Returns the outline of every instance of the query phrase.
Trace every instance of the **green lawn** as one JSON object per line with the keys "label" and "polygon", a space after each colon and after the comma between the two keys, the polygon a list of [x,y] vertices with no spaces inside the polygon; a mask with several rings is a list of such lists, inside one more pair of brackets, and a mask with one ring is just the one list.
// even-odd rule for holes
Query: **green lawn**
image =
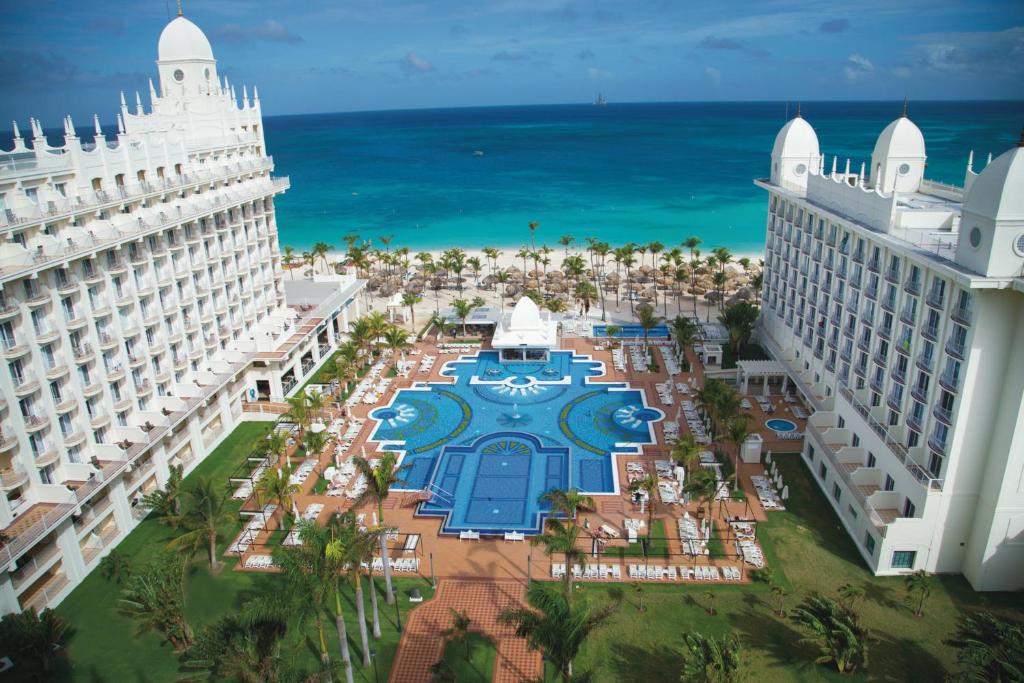
{"label": "green lawn", "polygon": [[[589,637],[576,663],[576,670],[594,669],[596,682],[644,682],[677,679],[681,658],[681,634],[688,630],[718,636],[732,629],[741,637],[748,676],[762,683],[797,681],[942,681],[945,672],[955,669],[955,652],[942,643],[953,631],[958,615],[981,608],[1017,618],[1024,604],[1024,594],[975,594],[961,576],[935,577],[923,618],[915,618],[904,602],[905,594],[901,578],[876,578],[867,571],[857,551],[796,454],[777,458],[791,490],[787,512],[769,513],[769,521],[759,526],[758,534],[770,564],[775,567],[776,579],[790,591],[785,604],[791,608],[808,592],[817,591],[834,596],[837,587],[847,582],[865,587],[865,596],[855,607],[874,636],[867,671],[841,677],[824,665],[812,665],[809,651],[798,642],[800,635],[789,619],[776,617],[770,604],[773,599],[764,584],[715,586],[716,617],[706,614],[706,586],[652,584],[645,587],[645,613],[638,612],[635,597],[630,593],[611,623]],[[609,585],[581,584],[577,590],[599,604],[609,601]]]}
{"label": "green lawn", "polygon": [[[115,611],[120,588],[93,571],[58,608],[58,612],[70,621],[75,631],[68,645],[71,669],[61,680],[109,681],[174,681],[184,676],[177,654],[154,633],[135,635],[133,623]],[[281,595],[285,587],[281,575],[234,571],[235,560],[230,560],[217,576],[211,575],[205,558],[197,556],[189,572],[186,594],[186,615],[194,631],[239,607],[255,595]],[[251,451],[253,444],[270,430],[273,423],[250,422],[241,424],[186,480],[207,476],[224,480]],[[162,548],[172,536],[170,529],[152,519],[146,519],[117,547],[138,566]],[[292,623],[281,651],[308,670],[312,670],[317,664],[315,629],[312,622],[305,624]],[[377,589],[381,597],[382,638],[371,645],[378,653],[378,669],[388,672],[398,643],[394,609],[383,602],[383,580],[378,578]],[[347,590],[344,603],[357,681],[374,681],[373,667],[363,668],[358,660],[360,649],[353,597]],[[404,613],[411,608],[406,592],[416,586],[428,600],[432,595],[429,582],[421,579],[400,579],[395,582],[400,591],[399,604]],[[236,520],[226,529],[220,547],[222,551],[233,540],[241,525]],[[339,659],[339,647],[335,637],[329,643],[332,658]],[[237,510],[240,503],[232,501],[233,510]]]}
{"label": "green lawn", "polygon": [[[669,557],[667,537],[663,520],[654,519],[651,526],[651,534],[646,557],[667,559]],[[644,558],[644,542],[636,542],[622,548],[615,548],[612,552],[618,551],[620,558],[629,558],[633,557]],[[645,537],[640,535],[641,541],[646,541]]]}
{"label": "green lawn", "polygon": [[493,670],[497,652],[495,642],[480,633],[469,632],[465,639],[451,640],[446,644],[442,658],[448,665],[458,683],[491,683],[493,676]]}

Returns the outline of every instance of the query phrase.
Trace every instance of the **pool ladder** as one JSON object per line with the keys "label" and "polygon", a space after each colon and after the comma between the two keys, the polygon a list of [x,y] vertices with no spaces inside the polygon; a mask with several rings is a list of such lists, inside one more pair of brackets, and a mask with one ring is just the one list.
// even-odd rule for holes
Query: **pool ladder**
{"label": "pool ladder", "polygon": [[433,483],[429,483],[426,488],[426,491],[430,493],[432,497],[436,497],[441,500],[441,502],[449,506],[453,505],[454,501],[454,494]]}

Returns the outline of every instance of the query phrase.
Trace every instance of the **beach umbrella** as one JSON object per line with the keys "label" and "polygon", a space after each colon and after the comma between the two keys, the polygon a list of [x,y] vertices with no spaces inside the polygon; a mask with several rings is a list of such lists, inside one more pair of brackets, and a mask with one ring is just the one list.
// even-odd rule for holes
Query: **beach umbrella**
{"label": "beach umbrella", "polygon": [[771,465],[773,462],[772,458],[771,451],[768,451],[765,460],[767,464]]}
{"label": "beach umbrella", "polygon": [[789,489],[788,485],[787,485],[783,487],[781,494],[781,498],[784,500],[788,500],[789,496]]}

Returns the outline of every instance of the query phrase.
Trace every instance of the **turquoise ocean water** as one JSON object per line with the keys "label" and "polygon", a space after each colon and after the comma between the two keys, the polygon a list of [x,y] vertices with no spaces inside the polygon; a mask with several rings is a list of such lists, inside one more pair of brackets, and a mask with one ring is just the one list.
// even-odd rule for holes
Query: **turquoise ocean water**
{"label": "turquoise ocean water", "polygon": [[[739,254],[763,249],[766,200],[750,180],[767,175],[773,138],[785,120],[785,103],[670,103],[473,108],[326,114],[266,118],[267,145],[276,160],[276,174],[291,176],[292,189],[277,201],[281,242],[301,250],[320,240],[340,249],[343,235],[354,231],[364,238],[394,235],[393,244],[415,250],[448,247],[518,246],[529,240],[528,221],[540,222],[536,241],[556,247],[559,235],[593,236],[613,243],[660,241],[670,246],[695,233],[709,246],[726,246]],[[909,115],[925,133],[929,178],[961,185],[968,152],[974,148],[978,170],[989,152],[997,155],[1017,143],[1024,118],[1024,102],[911,102]],[[829,167],[834,154],[852,158],[854,171],[869,158],[878,134],[900,112],[901,102],[813,102],[801,105],[803,114],[817,131]]]}

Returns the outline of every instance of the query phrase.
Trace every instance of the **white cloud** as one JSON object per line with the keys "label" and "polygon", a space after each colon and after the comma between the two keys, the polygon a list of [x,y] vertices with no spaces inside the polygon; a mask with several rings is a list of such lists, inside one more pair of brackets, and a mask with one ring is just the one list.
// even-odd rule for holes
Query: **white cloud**
{"label": "white cloud", "polygon": [[409,52],[399,61],[399,65],[402,70],[409,74],[422,73],[426,73],[434,70],[434,66],[427,60],[414,52]]}
{"label": "white cloud", "polygon": [[853,53],[848,56],[844,66],[844,72],[845,78],[849,81],[855,81],[863,77],[867,77],[874,73],[875,68],[872,62],[867,58],[857,53]]}
{"label": "white cloud", "polygon": [[717,86],[721,84],[721,74],[720,70],[714,67],[708,67],[704,68],[704,74],[713,85]]}

